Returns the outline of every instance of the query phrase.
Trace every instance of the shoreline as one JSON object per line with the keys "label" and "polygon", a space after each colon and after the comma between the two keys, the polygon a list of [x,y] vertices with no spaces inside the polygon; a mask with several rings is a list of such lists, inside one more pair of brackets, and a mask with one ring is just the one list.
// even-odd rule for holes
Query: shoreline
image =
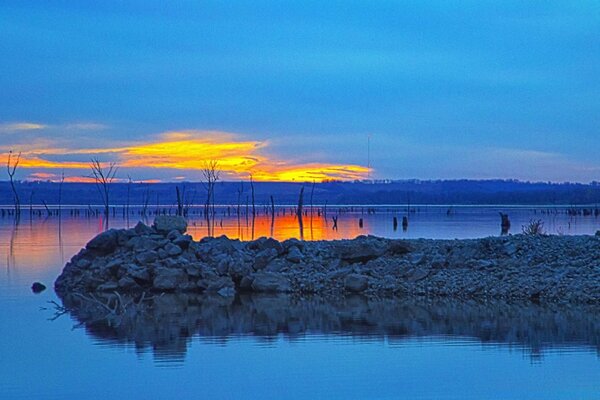
{"label": "shoreline", "polygon": [[336,295],[355,294],[384,297],[421,296],[463,299],[524,300],[563,303],[600,303],[600,236],[558,236],[520,235],[454,240],[420,239],[385,239],[372,236],[360,236],[351,240],[317,241],[312,242],[293,239],[280,242],[269,237],[246,242],[220,237],[193,241],[191,236],[184,234],[188,223],[181,217],[162,216],[156,218],[152,228],[141,223],[130,229],[112,229],[97,236],[69,261],[55,283],[55,290],[61,297],[74,293],[112,292],[125,293],[158,292],[203,292],[229,296],[244,292]]}

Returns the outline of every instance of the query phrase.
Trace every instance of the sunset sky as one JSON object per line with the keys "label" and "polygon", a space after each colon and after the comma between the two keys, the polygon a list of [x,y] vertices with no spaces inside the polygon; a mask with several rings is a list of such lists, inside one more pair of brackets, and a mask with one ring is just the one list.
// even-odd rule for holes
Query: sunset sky
{"label": "sunset sky", "polygon": [[358,179],[367,177],[368,136],[373,178],[516,178],[525,180],[582,181],[600,180],[600,2],[596,1],[310,1],[193,1],[167,2],[139,1],[115,2],[20,1],[3,1],[0,6],[0,149],[3,158],[10,149],[23,154],[18,178],[55,179],[63,169],[70,180],[86,179],[90,157],[119,163],[121,179],[129,175],[135,180],[199,180],[204,161],[218,159],[227,179],[245,178],[251,173],[258,180]]}

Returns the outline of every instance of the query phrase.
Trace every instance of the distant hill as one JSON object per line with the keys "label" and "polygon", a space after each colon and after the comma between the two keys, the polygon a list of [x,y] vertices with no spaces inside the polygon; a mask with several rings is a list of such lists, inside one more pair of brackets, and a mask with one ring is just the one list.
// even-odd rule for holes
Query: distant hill
{"label": "distant hill", "polygon": [[[600,184],[560,183],[534,183],[509,180],[469,180],[429,181],[410,180],[387,182],[335,182],[317,183],[314,187],[313,200],[314,204],[390,204],[443,204],[447,205],[500,204],[510,205],[515,204],[578,205],[600,203]],[[157,202],[162,206],[168,206],[176,203],[175,187],[185,188],[186,195],[196,204],[202,204],[205,200],[206,192],[203,183],[166,183],[146,184],[134,183],[129,186],[131,204],[142,204],[146,201],[152,206],[156,206]],[[273,195],[276,204],[297,204],[300,188],[304,186],[304,202],[309,205],[313,185],[309,183],[286,183],[254,182],[255,196],[257,205],[270,203],[270,196]],[[48,182],[19,182],[18,188],[23,205],[40,204],[44,201],[50,205],[58,203],[59,184]],[[62,198],[65,205],[84,205],[101,203],[95,184],[85,183],[64,183]],[[239,182],[217,182],[215,197],[217,204],[238,204],[238,191],[242,190],[240,197],[241,204],[245,204],[247,199],[251,203],[251,188],[249,182],[244,181],[243,185]],[[111,189],[111,203],[115,205],[125,204],[127,200],[128,183],[115,183]],[[0,204],[7,205],[12,204],[12,196],[9,183],[2,181],[0,185]]]}

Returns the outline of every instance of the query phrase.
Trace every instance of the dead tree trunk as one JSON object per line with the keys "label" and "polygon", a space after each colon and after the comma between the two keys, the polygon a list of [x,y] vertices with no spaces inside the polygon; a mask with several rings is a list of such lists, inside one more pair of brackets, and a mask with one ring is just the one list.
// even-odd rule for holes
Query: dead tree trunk
{"label": "dead tree trunk", "polygon": [[15,218],[19,220],[21,209],[21,204],[14,177],[20,161],[21,154],[20,151],[14,160],[13,156],[13,152],[9,151],[7,163],[7,171],[9,176],[10,184],[13,195]]}
{"label": "dead tree trunk", "polygon": [[299,226],[300,234],[300,239],[302,240],[304,239],[303,228],[303,201],[304,187],[302,187],[300,191],[299,197],[298,208],[297,213]]}

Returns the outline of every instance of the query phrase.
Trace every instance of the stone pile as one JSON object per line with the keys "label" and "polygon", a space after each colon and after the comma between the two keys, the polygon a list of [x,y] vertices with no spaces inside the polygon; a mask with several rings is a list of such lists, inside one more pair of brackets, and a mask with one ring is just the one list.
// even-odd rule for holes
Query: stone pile
{"label": "stone pile", "polygon": [[465,240],[396,240],[365,236],[350,240],[309,242],[292,239],[281,242],[269,237],[247,242],[230,239],[224,236],[195,241],[186,233],[187,223],[182,217],[162,216],[156,218],[152,227],[140,223],[133,229],[112,229],[100,234],[68,262],[55,284],[58,293],[115,292],[123,293],[146,292],[204,292],[230,296],[238,292],[279,292],[333,294],[360,293],[373,296],[447,296],[457,298],[528,299],[540,301],[600,303],[600,236],[528,236],[522,235]]}

